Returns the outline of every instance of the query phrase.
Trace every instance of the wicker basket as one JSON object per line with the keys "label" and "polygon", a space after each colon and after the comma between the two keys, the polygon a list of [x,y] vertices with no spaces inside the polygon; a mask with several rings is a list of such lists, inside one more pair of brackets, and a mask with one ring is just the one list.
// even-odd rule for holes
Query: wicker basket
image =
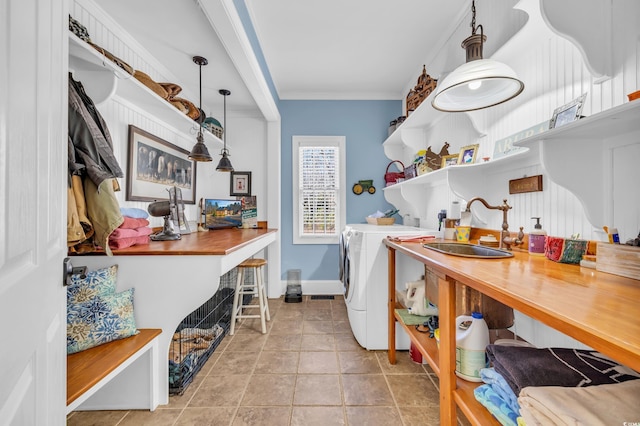
{"label": "wicker basket", "polygon": [[384,217],[380,218],[366,217],[366,219],[367,223],[377,225],[390,225],[394,224],[395,220],[395,218],[391,217]]}

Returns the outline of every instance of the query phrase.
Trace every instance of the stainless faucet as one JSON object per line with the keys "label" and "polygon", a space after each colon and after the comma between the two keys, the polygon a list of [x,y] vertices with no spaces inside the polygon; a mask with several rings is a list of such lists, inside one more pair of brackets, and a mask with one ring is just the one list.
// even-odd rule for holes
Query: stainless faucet
{"label": "stainless faucet", "polygon": [[482,197],[475,197],[468,201],[465,212],[471,212],[470,208],[472,203],[479,200],[487,209],[501,210],[503,213],[503,219],[501,235],[499,243],[499,248],[506,247],[507,250],[511,250],[511,245],[519,245],[523,243],[524,234],[523,231],[523,227],[520,227],[520,231],[516,238],[512,238],[508,229],[507,214],[512,207],[508,205],[506,199],[503,200],[503,204],[499,206],[490,206]]}

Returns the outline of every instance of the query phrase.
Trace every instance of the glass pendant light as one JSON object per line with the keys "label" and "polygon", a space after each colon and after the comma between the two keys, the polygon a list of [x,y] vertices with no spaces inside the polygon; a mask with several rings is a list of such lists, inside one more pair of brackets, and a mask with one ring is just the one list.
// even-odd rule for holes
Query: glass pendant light
{"label": "glass pendant light", "polygon": [[211,162],[212,158],[204,142],[202,131],[202,124],[205,118],[202,108],[202,66],[209,64],[206,58],[199,56],[194,56],[193,60],[199,67],[200,74],[199,89],[200,93],[199,106],[199,116],[197,121],[199,125],[197,137],[197,141],[189,155],[189,159],[199,162]]}
{"label": "glass pendant light", "polygon": [[226,98],[231,92],[225,89],[220,89],[219,93],[224,96],[224,102],[223,135],[223,149],[221,153],[222,157],[219,162],[216,168],[217,171],[226,172],[230,172],[234,170],[234,169],[228,157],[230,156],[226,147],[227,130],[226,121]]}
{"label": "glass pendant light", "polygon": [[[466,62],[447,75],[436,90],[432,105],[436,109],[447,112],[454,112],[471,111],[491,107],[507,101],[519,95],[524,90],[524,83],[518,79],[516,73],[507,65],[491,59],[483,59],[483,44],[486,39],[481,25],[475,26],[476,14],[475,1],[472,0],[472,35],[462,42],[462,48],[466,50]],[[480,34],[475,33],[480,28]]]}

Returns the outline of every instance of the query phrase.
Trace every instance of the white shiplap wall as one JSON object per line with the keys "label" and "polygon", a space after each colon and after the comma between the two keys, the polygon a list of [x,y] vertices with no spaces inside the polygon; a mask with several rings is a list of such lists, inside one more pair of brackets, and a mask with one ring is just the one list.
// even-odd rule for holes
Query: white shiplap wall
{"label": "white shiplap wall", "polygon": [[[611,5],[613,21],[611,43],[612,77],[598,84],[590,73],[578,48],[571,42],[552,31],[543,21],[538,0],[523,0],[516,5],[528,14],[524,21],[519,13],[512,14],[507,27],[520,26],[526,21],[524,27],[491,56],[510,65],[525,83],[525,91],[516,99],[489,109],[470,113],[479,131],[487,135],[468,142],[481,144],[480,155],[492,155],[494,142],[549,119],[556,108],[569,102],[583,93],[588,93],[583,115],[588,116],[628,101],[626,95],[640,88],[640,28],[637,24],[640,14],[640,3],[634,0],[624,0],[602,3]],[[500,178],[505,183],[498,188],[488,189],[485,195],[490,203],[497,204],[505,197],[513,207],[509,214],[510,231],[524,225],[526,232],[533,228],[531,216],[540,216],[547,234],[567,237],[575,233],[589,239],[603,239],[603,233],[593,227],[588,221],[581,203],[573,194],[544,176],[544,192],[508,195],[507,180],[545,173],[541,164],[519,170],[501,173]],[[624,232],[623,238],[635,237],[640,227],[640,203],[635,189],[640,181],[636,166],[629,159],[638,157],[640,147],[637,143],[616,148],[616,173],[621,176],[628,175],[628,179],[618,178],[614,189],[613,226]],[[582,346],[572,339],[524,316],[517,315],[517,332],[539,346]],[[428,200],[424,221],[432,227],[439,209],[447,208],[455,197],[447,188],[429,188],[424,192]],[[426,146],[432,145],[436,151],[447,138],[461,137],[461,128],[457,120],[440,120],[433,128],[434,137],[428,138]],[[469,34],[467,22],[463,22],[460,39],[454,36],[427,69],[437,71],[454,54],[464,60],[458,43]],[[501,215],[491,210],[485,214],[488,228],[500,229]],[[484,0],[478,3],[479,10],[498,8],[503,0]],[[581,19],[580,15],[590,8],[577,9],[571,19]],[[567,158],[567,167],[581,159],[578,152],[575,158]],[[485,18],[491,21],[491,14],[482,13]],[[491,38],[491,33],[486,26],[485,31]]]}

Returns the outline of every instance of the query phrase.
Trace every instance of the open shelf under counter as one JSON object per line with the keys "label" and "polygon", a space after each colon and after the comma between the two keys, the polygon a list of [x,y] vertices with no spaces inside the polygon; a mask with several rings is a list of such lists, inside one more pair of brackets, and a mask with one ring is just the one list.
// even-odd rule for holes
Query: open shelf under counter
{"label": "open shelf under counter", "polygon": [[[456,388],[453,397],[458,406],[472,424],[485,425],[499,425],[500,423],[475,399],[474,392],[475,388],[483,383],[473,383],[456,377]],[[409,326],[403,323],[400,316],[395,312],[394,316],[396,320],[402,327],[409,336],[411,341],[416,347],[422,355],[436,375],[440,378],[439,353],[435,338],[430,338],[428,333],[423,333],[416,330],[414,326]],[[404,307],[396,302],[396,308],[400,309]]]}
{"label": "open shelf under counter", "polygon": [[[95,104],[99,105],[109,99],[115,97],[134,108],[139,109],[152,116],[164,124],[192,139],[194,135],[189,132],[193,129],[197,130],[198,124],[155,93],[109,59],[71,32],[69,32],[69,68],[75,79],[81,81],[87,92]],[[210,147],[217,148],[223,148],[223,141],[202,127],[205,140]]]}

